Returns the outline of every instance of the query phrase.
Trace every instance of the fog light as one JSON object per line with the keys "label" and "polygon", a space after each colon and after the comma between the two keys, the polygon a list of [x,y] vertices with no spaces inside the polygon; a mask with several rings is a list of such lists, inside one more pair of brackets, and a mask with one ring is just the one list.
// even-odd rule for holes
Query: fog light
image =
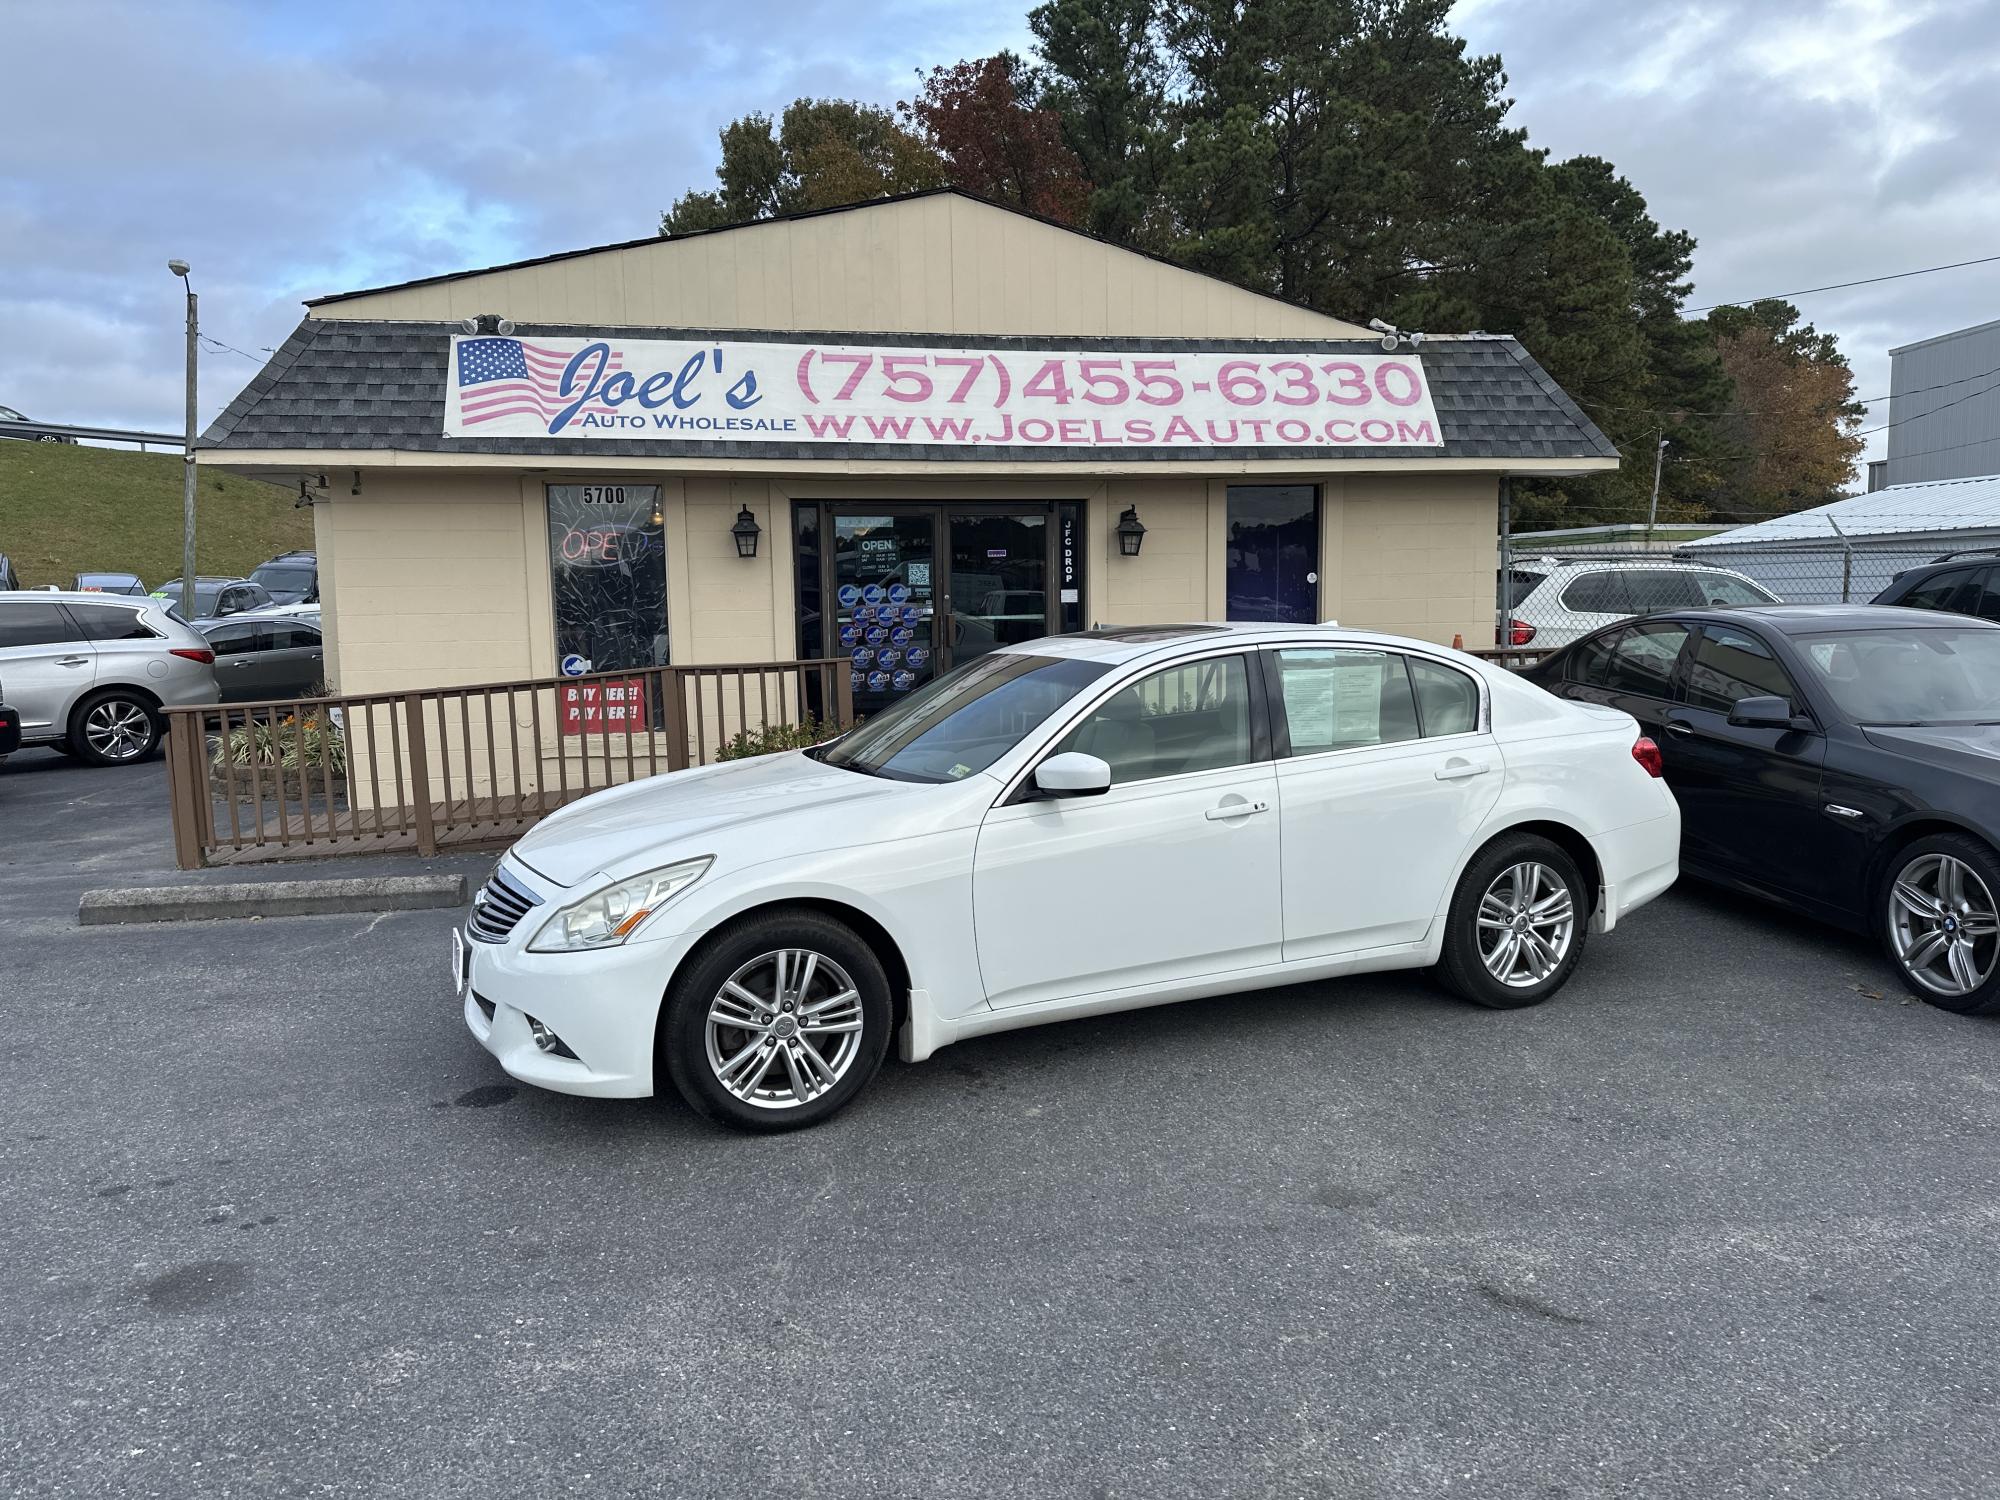
{"label": "fog light", "polygon": [[527,1015],[526,1020],[534,1043],[542,1051],[558,1056],[575,1059],[576,1055],[560,1037],[536,1018]]}

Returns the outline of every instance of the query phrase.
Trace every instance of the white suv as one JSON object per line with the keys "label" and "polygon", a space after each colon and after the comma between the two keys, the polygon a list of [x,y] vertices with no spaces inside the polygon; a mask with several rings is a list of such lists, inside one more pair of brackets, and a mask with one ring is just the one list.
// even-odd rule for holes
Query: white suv
{"label": "white suv", "polygon": [[1569,560],[1547,556],[1517,560],[1499,579],[1499,603],[1509,616],[1509,638],[1498,643],[1503,646],[1561,648],[1598,628],[1625,618],[1668,610],[1733,605],[1760,605],[1780,602],[1775,595],[1742,573],[1666,560]]}
{"label": "white suv", "polygon": [[92,593],[0,590],[0,677],[6,684],[8,706],[18,711],[23,745],[52,745],[96,765],[126,764],[143,759],[157,747],[163,727],[162,707],[216,704],[218,697],[213,650],[203,637],[171,615],[160,601]]}

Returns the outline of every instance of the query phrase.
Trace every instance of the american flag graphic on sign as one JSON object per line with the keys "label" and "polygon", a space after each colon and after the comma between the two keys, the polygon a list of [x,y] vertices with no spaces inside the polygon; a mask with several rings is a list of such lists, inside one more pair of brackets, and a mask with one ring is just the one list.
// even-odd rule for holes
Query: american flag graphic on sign
{"label": "american flag graphic on sign", "polygon": [[[508,336],[460,340],[456,378],[462,424],[469,426],[508,416],[533,415],[546,422],[575,398],[559,395],[562,374],[572,355],[562,351]],[[603,369],[606,376],[621,368],[621,358],[613,351]],[[577,412],[610,414],[612,409],[594,401]]]}

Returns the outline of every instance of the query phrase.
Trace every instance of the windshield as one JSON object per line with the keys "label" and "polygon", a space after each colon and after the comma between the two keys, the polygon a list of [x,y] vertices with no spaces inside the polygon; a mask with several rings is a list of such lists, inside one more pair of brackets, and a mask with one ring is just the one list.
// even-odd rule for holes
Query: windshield
{"label": "windshield", "polygon": [[827,764],[904,780],[939,783],[958,780],[987,768],[1086,686],[1110,669],[1096,662],[997,652],[981,657],[932,682],[869,719],[819,754]]}
{"label": "windshield", "polygon": [[[197,580],[195,584],[195,617],[206,617],[212,615],[223,586],[219,583],[209,583]],[[163,599],[176,608],[180,605],[181,582],[177,578],[162,583],[153,593],[153,597]]]}
{"label": "windshield", "polygon": [[282,566],[266,564],[255,569],[251,575],[251,580],[265,588],[280,602],[298,602],[311,590],[314,579],[314,569],[309,566],[286,565]]}
{"label": "windshield", "polygon": [[2000,629],[1941,626],[1912,629],[1843,632],[1795,638],[1795,644],[1818,681],[1846,716],[1862,725],[1937,725],[2000,722]]}

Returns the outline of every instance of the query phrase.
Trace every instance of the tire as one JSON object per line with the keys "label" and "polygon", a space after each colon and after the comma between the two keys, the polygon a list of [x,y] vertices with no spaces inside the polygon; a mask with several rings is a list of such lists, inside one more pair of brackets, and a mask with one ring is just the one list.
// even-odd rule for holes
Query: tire
{"label": "tire", "polygon": [[[850,927],[818,912],[778,910],[734,922],[717,931],[676,978],[666,1001],[657,1035],[656,1073],[663,1069],[683,1099],[707,1118],[748,1132],[778,1132],[815,1125],[843,1109],[871,1079],[886,1054],[894,1014],[888,977],[874,950]],[[800,1030],[796,1017],[811,1007],[820,1021],[843,1029]],[[711,1024],[712,1014],[742,1019],[742,1025]],[[797,984],[807,957],[811,960],[803,988]]]}
{"label": "tire", "polygon": [[[1465,869],[1451,902],[1440,960],[1433,971],[1444,985],[1465,1000],[1496,1010],[1541,1004],[1565,984],[1581,958],[1588,926],[1589,892],[1575,860],[1556,843],[1533,834],[1502,834],[1480,851]],[[1557,895],[1567,896],[1567,919],[1518,920],[1512,913],[1521,909],[1515,897],[1516,879],[1525,879],[1534,906],[1551,915],[1563,909]],[[1507,910],[1507,930],[1481,926],[1483,905],[1492,921],[1498,911]],[[1516,942],[1511,953],[1502,946],[1518,932],[1534,941]],[[1545,965],[1550,952],[1556,957],[1552,968]]]}
{"label": "tire", "polygon": [[84,763],[97,766],[129,765],[143,760],[157,749],[162,734],[159,718],[151,703],[127,689],[114,689],[89,695],[73,713],[66,748]]}
{"label": "tire", "polygon": [[1983,1015],[2000,1011],[2000,903],[2000,856],[1982,840],[1965,834],[1941,834],[1922,838],[1896,852],[1876,894],[1877,923],[1888,956],[1907,988],[1934,1007],[1960,1014]]}

